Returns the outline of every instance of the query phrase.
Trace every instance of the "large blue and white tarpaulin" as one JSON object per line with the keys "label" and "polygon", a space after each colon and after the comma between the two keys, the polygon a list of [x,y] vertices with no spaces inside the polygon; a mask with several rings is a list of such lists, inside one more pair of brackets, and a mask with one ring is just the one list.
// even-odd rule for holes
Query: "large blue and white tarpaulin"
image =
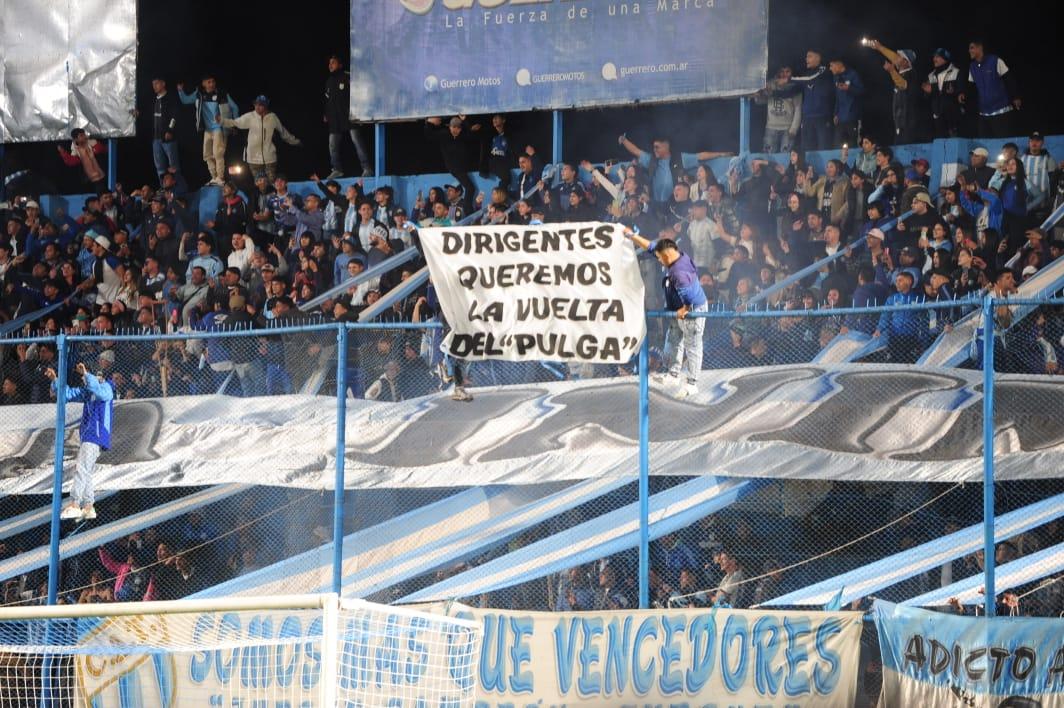
{"label": "large blue and white tarpaulin", "polygon": [[750,94],[765,85],[767,61],[768,0],[389,0],[351,3],[351,116],[363,120],[393,120],[433,115],[595,106]]}
{"label": "large blue and white tarpaulin", "polygon": [[880,706],[918,706],[928,708],[964,706],[970,708],[1058,708],[1064,705],[1064,619],[1001,617],[992,619],[949,614],[877,602],[874,609],[883,666]]}

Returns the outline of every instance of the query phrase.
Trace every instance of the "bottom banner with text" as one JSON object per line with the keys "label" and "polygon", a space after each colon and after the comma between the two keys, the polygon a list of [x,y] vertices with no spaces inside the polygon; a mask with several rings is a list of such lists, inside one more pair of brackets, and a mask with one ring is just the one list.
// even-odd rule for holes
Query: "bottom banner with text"
{"label": "bottom banner with text", "polygon": [[883,661],[883,683],[880,706],[922,706],[926,708],[962,706],[970,708],[1064,708],[1064,619],[1054,618],[966,616],[902,606],[880,601],[873,607]]}
{"label": "bottom banner with text", "polygon": [[862,615],[855,612],[752,611],[727,609],[620,611],[581,613],[545,613],[479,609],[453,603],[441,608],[451,615],[483,622],[484,635],[477,675],[477,708],[512,706],[636,706],[651,705],[725,708],[729,706],[756,706],[764,708],[799,706],[850,707],[855,699]]}

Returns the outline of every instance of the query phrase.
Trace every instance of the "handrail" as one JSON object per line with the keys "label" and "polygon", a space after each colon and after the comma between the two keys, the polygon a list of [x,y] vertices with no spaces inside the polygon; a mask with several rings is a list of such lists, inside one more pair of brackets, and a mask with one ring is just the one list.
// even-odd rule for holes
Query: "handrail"
{"label": "handrail", "polygon": [[395,303],[406,297],[429,280],[429,270],[427,264],[396,287],[380,298],[377,302],[363,310],[359,316],[359,322],[368,322],[389,308]]}
{"label": "handrail", "polygon": [[362,283],[385,274],[397,267],[417,258],[420,254],[415,247],[408,247],[354,277],[337,284],[328,290],[303,303],[299,308],[302,312],[306,312],[316,307],[330,298]]}
{"label": "handrail", "polygon": [[[840,244],[840,250],[803,268],[753,296],[748,302],[752,303],[759,302],[817,272],[823,267],[846,255],[866,246],[865,240],[860,240],[854,244],[846,247]],[[884,232],[894,228],[898,222],[910,217],[914,212],[910,210],[892,220],[886,222],[880,227]]]}

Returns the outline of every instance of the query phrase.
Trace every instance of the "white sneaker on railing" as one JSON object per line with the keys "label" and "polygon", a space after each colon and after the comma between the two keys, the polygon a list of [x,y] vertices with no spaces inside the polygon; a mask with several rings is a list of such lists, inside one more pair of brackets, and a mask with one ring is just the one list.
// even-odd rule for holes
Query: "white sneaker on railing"
{"label": "white sneaker on railing", "polygon": [[326,177],[326,179],[338,179],[344,176],[342,171],[333,169]]}
{"label": "white sneaker on railing", "polygon": [[696,384],[688,382],[681,386],[675,395],[676,399],[681,400],[687,399],[697,394],[698,390]]}
{"label": "white sneaker on railing", "polygon": [[97,516],[94,505],[90,504],[85,506],[81,508],[82,514],[82,520],[93,520],[97,518]]}
{"label": "white sneaker on railing", "polygon": [[74,504],[70,504],[61,511],[60,516],[61,520],[81,520],[84,515],[82,509],[78,506]]}
{"label": "white sneaker on railing", "polygon": [[451,396],[452,400],[462,402],[469,402],[473,400],[473,396],[466,391],[464,387],[459,386],[455,386]]}

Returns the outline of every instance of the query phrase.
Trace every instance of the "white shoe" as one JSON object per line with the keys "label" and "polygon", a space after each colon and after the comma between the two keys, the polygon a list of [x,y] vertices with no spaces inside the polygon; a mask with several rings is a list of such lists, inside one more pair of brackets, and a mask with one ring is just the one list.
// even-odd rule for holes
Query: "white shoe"
{"label": "white shoe", "polygon": [[208,183],[209,186],[221,186],[224,184],[224,180],[221,178],[213,178]]}
{"label": "white shoe", "polygon": [[698,392],[697,386],[693,383],[688,382],[680,387],[674,396],[679,400],[684,400],[697,394]]}
{"label": "white shoe", "polygon": [[82,507],[82,519],[87,520],[93,520],[97,518],[97,515],[93,504],[89,504]]}
{"label": "white shoe", "polygon": [[342,171],[334,169],[326,176],[326,179],[336,179],[341,178],[344,176]]}
{"label": "white shoe", "polygon": [[674,386],[679,383],[679,377],[671,374],[659,373],[650,376],[650,384],[658,387],[665,388]]}
{"label": "white shoe", "polygon": [[71,503],[62,510],[60,516],[60,520],[81,520],[84,516],[82,509],[75,504]]}
{"label": "white shoe", "polygon": [[371,168],[364,168],[362,172],[362,177],[373,177],[375,173],[373,169]]}
{"label": "white shoe", "polygon": [[473,396],[466,391],[462,386],[455,386],[451,396],[452,400],[460,402],[470,402],[473,400]]}

